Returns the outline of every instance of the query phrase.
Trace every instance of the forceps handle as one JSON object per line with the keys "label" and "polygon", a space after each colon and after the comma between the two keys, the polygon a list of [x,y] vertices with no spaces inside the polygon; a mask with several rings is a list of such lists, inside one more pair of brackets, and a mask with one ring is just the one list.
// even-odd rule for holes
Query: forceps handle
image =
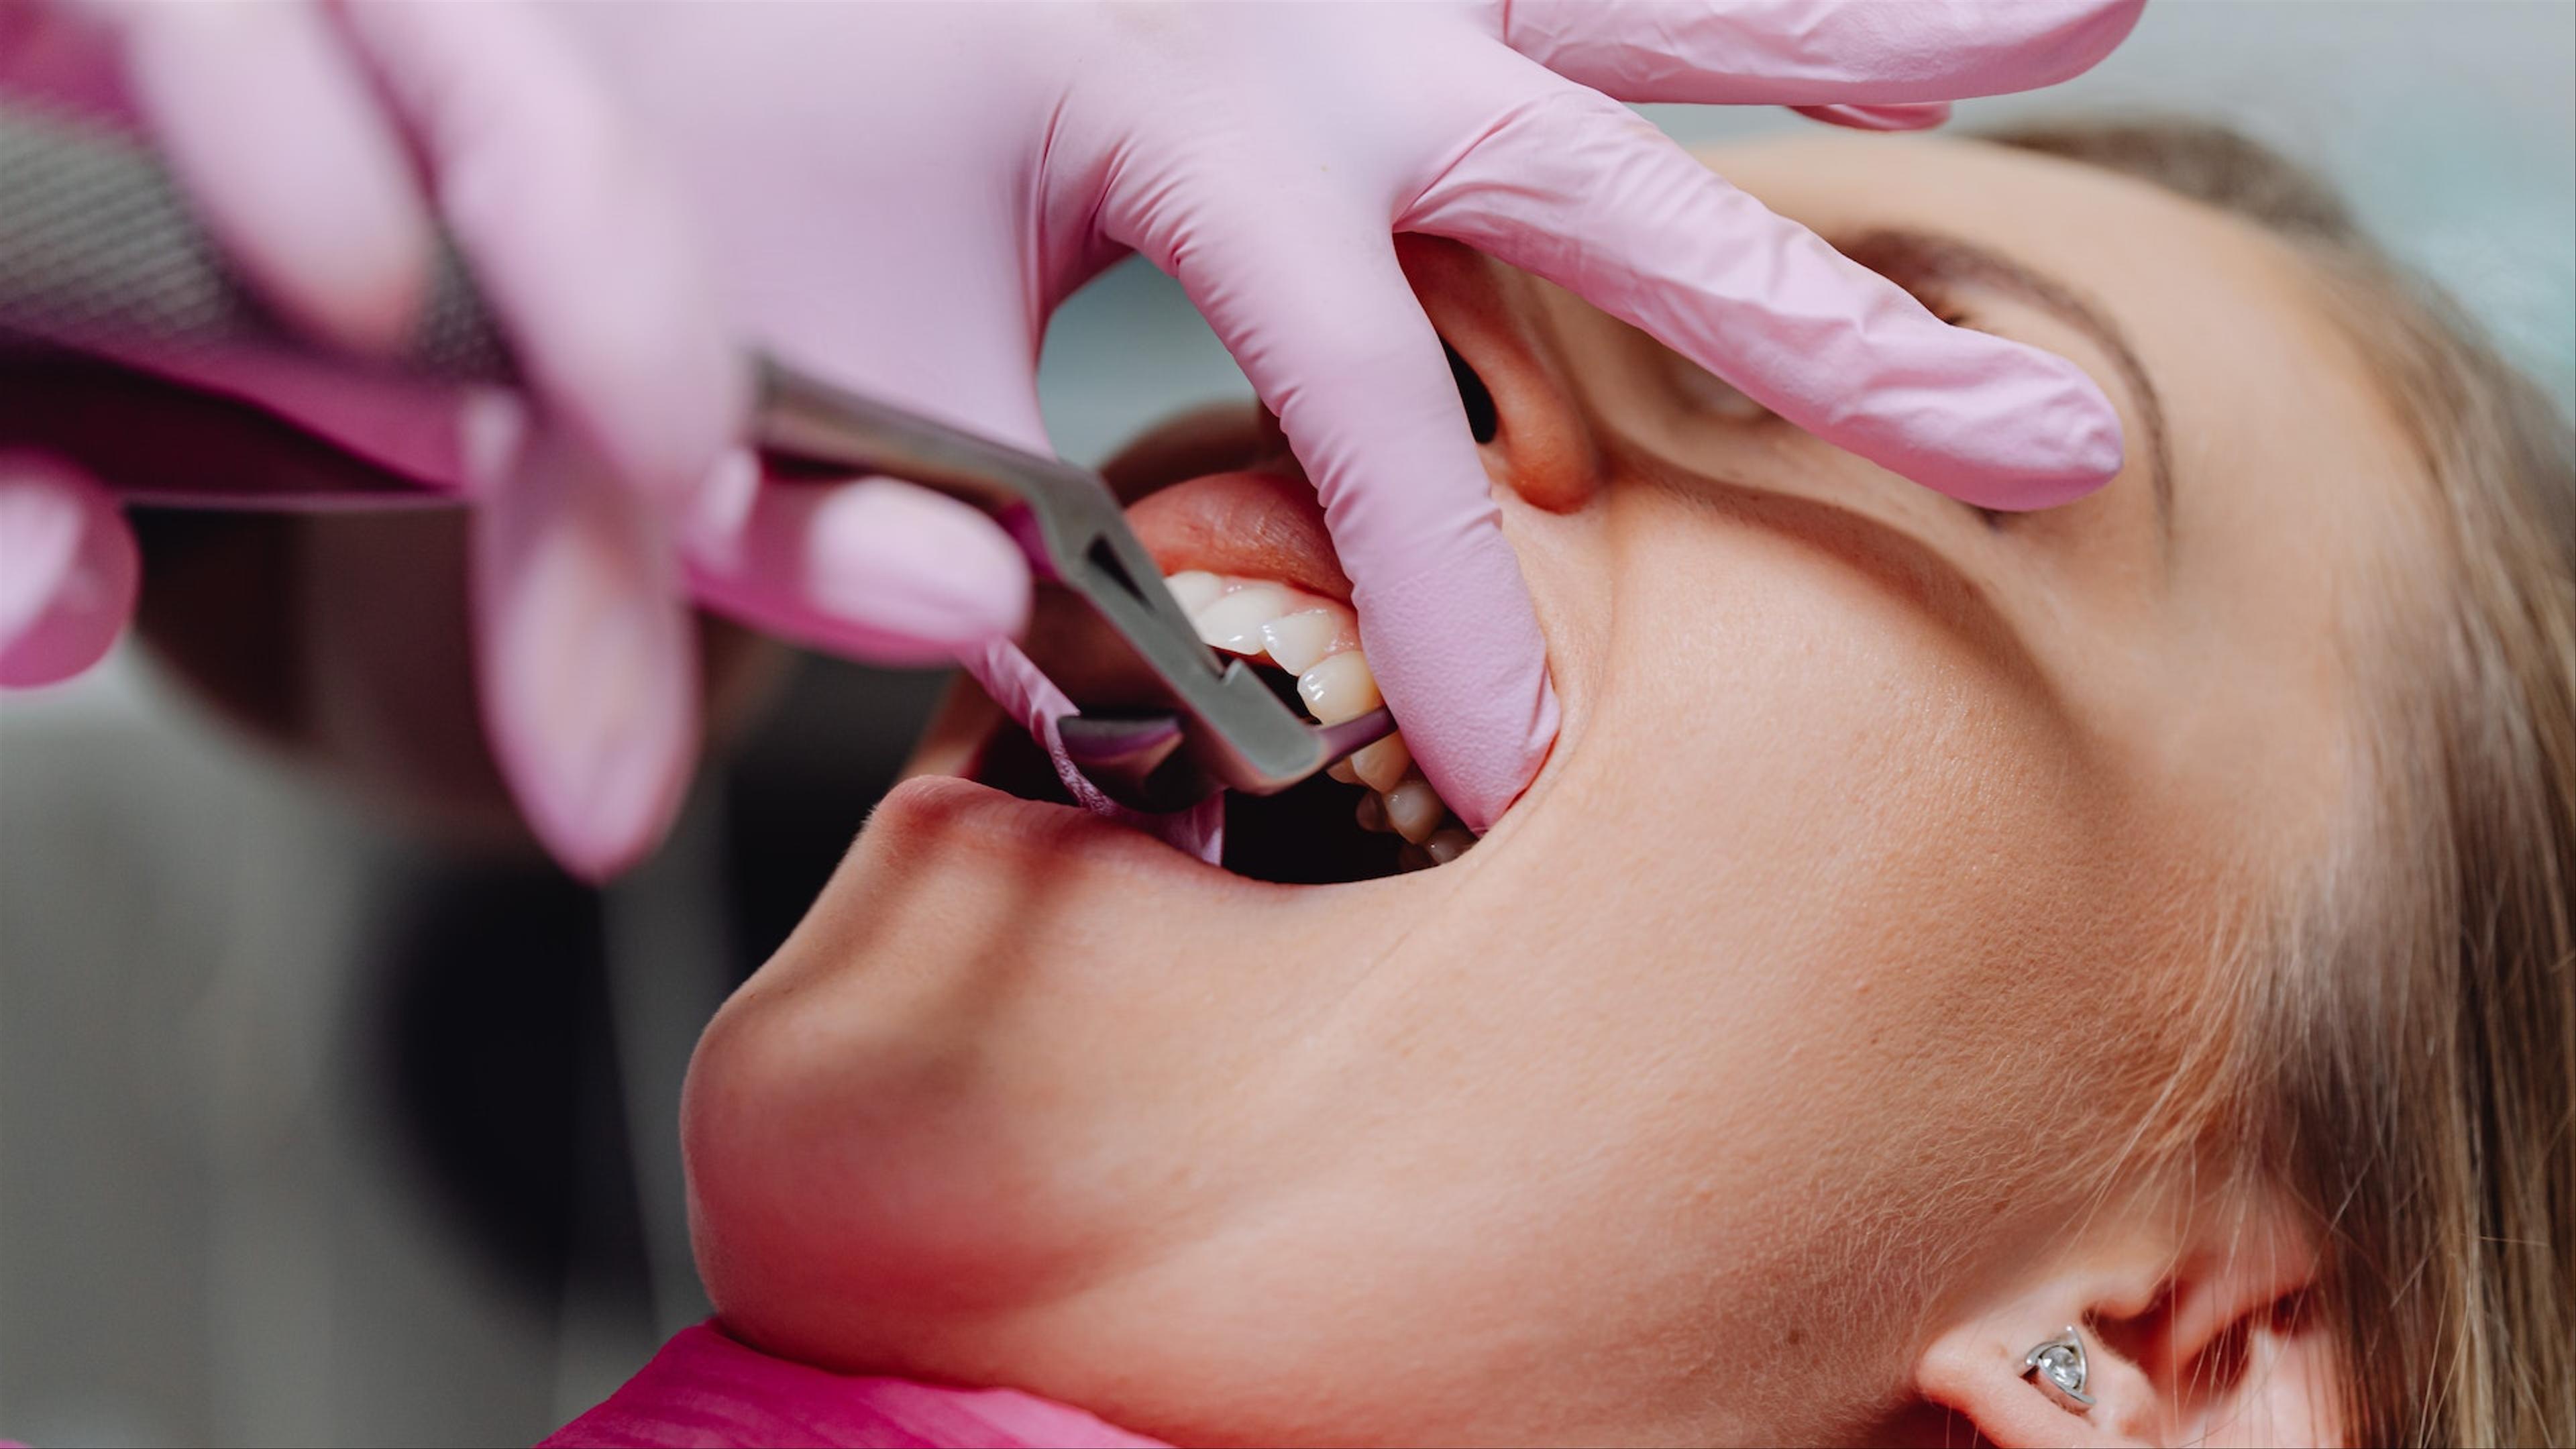
{"label": "forceps handle", "polygon": [[[0,108],[0,332],[61,346],[131,345],[165,353],[254,351],[314,354],[318,345],[275,313],[200,226],[186,199],[154,152],[126,137],[95,125],[15,106]],[[759,386],[754,442],[785,454],[901,475],[997,513],[1026,502],[1032,487],[1068,503],[1096,485],[1077,470],[831,388],[764,354],[753,355]],[[410,339],[379,367],[433,383],[518,387],[522,380],[510,345],[453,247],[440,239],[430,295]]]}
{"label": "forceps handle", "polygon": [[[254,351],[314,354],[319,346],[271,309],[208,235],[158,155],[130,137],[97,124],[22,106],[0,107],[0,344],[17,338],[72,348],[127,345],[166,355]],[[906,478],[976,505],[1014,531],[1040,578],[1116,595],[1112,607],[1130,603],[1121,631],[1159,643],[1157,666],[1187,672],[1187,631],[1153,627],[1159,572],[1127,536],[1104,484],[1084,471],[835,388],[757,352],[752,359],[759,387],[751,441],[775,454]],[[379,367],[427,382],[517,387],[522,379],[510,346],[454,249],[440,240],[431,294],[411,338]]]}
{"label": "forceps handle", "polygon": [[[167,354],[250,351],[313,354],[318,346],[269,307],[203,229],[171,176],[152,151],[113,130],[22,107],[0,107],[0,333],[62,346],[129,345]],[[1087,482],[1045,476],[1062,467],[834,390],[767,356],[754,355],[760,390],[754,442],[795,456],[904,475],[997,513],[1030,499],[996,482],[997,474],[1076,498]],[[510,345],[453,247],[440,239],[427,303],[410,339],[379,367],[427,382],[515,387],[523,381]]]}
{"label": "forceps handle", "polygon": [[[1263,794],[1283,788],[1394,728],[1384,710],[1326,731],[1305,724],[1240,663],[1222,664],[1203,646],[1097,476],[834,388],[763,355],[753,357],[760,387],[753,441],[771,452],[909,479],[983,508],[1014,533],[1042,581],[1066,583],[1123,637],[1195,723],[1189,762],[1200,776]],[[18,336],[69,348],[128,345],[160,353],[317,350],[315,344],[271,310],[207,235],[158,157],[128,136],[95,124],[19,106],[0,108],[0,344]],[[441,241],[428,302],[410,340],[385,364],[404,376],[448,384],[520,385],[512,350],[454,250]],[[1133,742],[1125,734],[1100,743],[1103,768]]]}

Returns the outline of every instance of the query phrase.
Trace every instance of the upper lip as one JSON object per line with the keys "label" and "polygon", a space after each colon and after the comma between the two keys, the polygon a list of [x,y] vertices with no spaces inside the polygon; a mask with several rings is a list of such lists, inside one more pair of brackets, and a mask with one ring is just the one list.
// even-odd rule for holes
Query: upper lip
{"label": "upper lip", "polygon": [[[1310,487],[1296,474],[1246,469],[1203,474],[1158,487],[1125,510],[1131,530],[1165,575],[1191,570],[1279,582],[1347,604],[1352,590],[1334,555],[1321,510]],[[1086,606],[1059,600],[1060,606],[1042,607],[1033,615],[1022,647],[1056,685],[1084,710],[1161,710],[1170,704],[1172,686],[1130,646],[1120,643],[1108,617]]]}
{"label": "upper lip", "polygon": [[1130,526],[1167,574],[1190,570],[1277,581],[1341,602],[1351,601],[1351,584],[1337,560],[1322,511],[1309,484],[1301,477],[1281,470],[1253,469],[1206,474],[1184,480],[1140,499],[1127,510]]}

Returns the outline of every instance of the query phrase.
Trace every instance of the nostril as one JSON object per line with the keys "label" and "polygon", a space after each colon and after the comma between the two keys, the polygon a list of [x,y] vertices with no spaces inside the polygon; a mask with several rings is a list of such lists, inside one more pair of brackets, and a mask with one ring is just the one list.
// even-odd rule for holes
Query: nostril
{"label": "nostril", "polygon": [[1481,379],[1454,348],[1444,340],[1443,347],[1460,395],[1474,441],[1480,445],[1493,442],[1499,433],[1499,414],[1494,398]]}

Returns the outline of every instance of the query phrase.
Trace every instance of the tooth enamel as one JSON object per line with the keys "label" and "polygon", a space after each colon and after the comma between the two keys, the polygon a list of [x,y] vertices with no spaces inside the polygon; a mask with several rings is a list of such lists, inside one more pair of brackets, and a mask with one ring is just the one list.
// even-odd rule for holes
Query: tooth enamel
{"label": "tooth enamel", "polygon": [[1341,621],[1332,610],[1325,608],[1308,608],[1270,619],[1261,630],[1272,662],[1290,673],[1302,675],[1334,652],[1334,643],[1343,630]]}
{"label": "tooth enamel", "polygon": [[1386,833],[1393,829],[1386,816],[1385,797],[1375,792],[1366,792],[1361,795],[1355,808],[1355,822],[1364,830],[1379,833]]}
{"label": "tooth enamel", "polygon": [[1455,859],[1474,843],[1474,837],[1463,829],[1448,827],[1436,831],[1424,844],[1424,849],[1435,865],[1446,864]]}
{"label": "tooth enamel", "polygon": [[1276,584],[1250,583],[1219,597],[1193,615],[1200,638],[1210,646],[1245,655],[1261,653],[1265,646],[1261,626],[1289,610],[1295,597],[1285,588]]}
{"label": "tooth enamel", "polygon": [[1297,690],[1318,722],[1328,725],[1354,719],[1379,707],[1383,701],[1362,652],[1355,649],[1328,656],[1299,674]]}
{"label": "tooth enamel", "polygon": [[1217,575],[1205,571],[1187,570],[1168,577],[1165,581],[1167,587],[1184,610],[1194,616],[1218,598],[1223,593],[1224,583]]}
{"label": "tooth enamel", "polygon": [[1400,782],[1413,761],[1399,732],[1352,753],[1348,760],[1358,780],[1381,792],[1393,790]]}
{"label": "tooth enamel", "polygon": [[1443,804],[1428,782],[1418,775],[1408,777],[1384,795],[1384,812],[1390,825],[1407,840],[1416,844],[1424,843],[1439,826],[1445,811]]}
{"label": "tooth enamel", "polygon": [[[1228,577],[1196,569],[1170,575],[1167,585],[1192,617],[1200,638],[1210,646],[1244,656],[1263,657],[1297,677],[1298,694],[1319,724],[1340,724],[1379,708],[1384,701],[1358,642],[1357,624],[1348,606],[1271,581]],[[1367,830],[1402,833],[1414,855],[1446,819],[1445,807],[1425,780],[1412,770],[1412,756],[1400,736],[1389,735],[1327,768],[1333,780],[1369,787],[1356,804],[1358,823]]]}

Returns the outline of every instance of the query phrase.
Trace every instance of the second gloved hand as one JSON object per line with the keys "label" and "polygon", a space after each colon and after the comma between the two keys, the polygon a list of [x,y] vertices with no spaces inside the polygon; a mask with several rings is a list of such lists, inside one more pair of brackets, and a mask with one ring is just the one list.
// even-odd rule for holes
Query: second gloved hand
{"label": "second gloved hand", "polygon": [[[1715,178],[1620,101],[1785,103],[1855,124],[1926,124],[1948,99],[2043,85],[2082,71],[2126,35],[2137,0],[1951,5],[1905,0],[1522,1],[1378,6],[1240,4],[574,8],[564,13],[677,164],[715,238],[732,312],[762,342],[832,379],[1043,451],[1034,369],[1047,316],[1076,286],[1131,250],[1178,278],[1278,418],[1319,494],[1354,592],[1370,660],[1427,776],[1469,825],[1487,826],[1532,779],[1557,728],[1540,636],[1438,343],[1395,262],[1394,232],[1448,235],[1562,285],[1649,332],[1789,420],[1921,482],[1990,508],[2043,507],[2100,485],[2119,466],[2119,425],[2107,401],[2073,365],[2021,345],[1944,326],[1909,297]],[[730,546],[692,560],[701,596],[774,630],[867,654],[944,604],[913,584],[930,560],[965,599],[1022,596],[1016,560],[961,519],[934,560],[891,523],[910,505],[865,483],[822,498],[765,493]]]}

